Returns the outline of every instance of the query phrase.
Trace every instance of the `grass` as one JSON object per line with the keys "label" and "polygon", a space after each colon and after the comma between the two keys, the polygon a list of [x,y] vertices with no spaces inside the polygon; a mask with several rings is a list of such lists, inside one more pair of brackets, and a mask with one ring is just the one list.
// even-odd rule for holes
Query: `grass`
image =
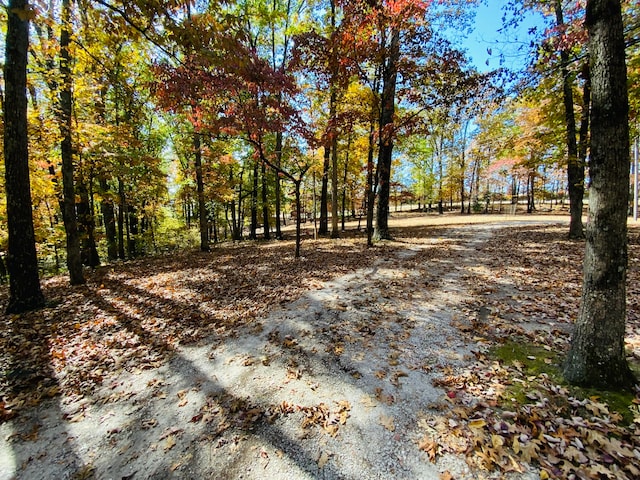
{"label": "grass", "polygon": [[[512,368],[522,374],[524,381],[515,381],[508,385],[502,395],[504,401],[502,405],[508,408],[509,404],[523,405],[531,402],[531,393],[537,391],[544,391],[554,408],[569,415],[592,415],[586,408],[576,412],[571,410],[566,399],[570,396],[580,400],[587,399],[607,404],[610,412],[616,412],[622,417],[621,424],[628,426],[633,422],[634,418],[633,408],[638,409],[634,402],[636,397],[633,393],[623,390],[603,390],[573,386],[564,381],[561,370],[562,355],[558,352],[535,345],[526,340],[519,341],[511,340],[503,344],[497,345],[490,349],[489,354],[490,359],[499,361],[505,368]],[[553,384],[561,386],[569,394],[563,397],[557,394],[553,395],[545,386],[549,381]],[[630,365],[637,378],[640,378],[640,363],[634,362]]]}

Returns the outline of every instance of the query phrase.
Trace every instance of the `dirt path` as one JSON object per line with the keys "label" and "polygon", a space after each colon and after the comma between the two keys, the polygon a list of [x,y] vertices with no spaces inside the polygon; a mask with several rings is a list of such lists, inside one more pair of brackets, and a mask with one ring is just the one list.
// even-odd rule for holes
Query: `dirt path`
{"label": "dirt path", "polygon": [[[448,392],[433,386],[434,381],[468,364],[481,346],[465,339],[457,327],[468,319],[467,300],[473,295],[469,275],[482,259],[478,252],[497,226],[481,224],[450,228],[440,237],[411,242],[391,257],[378,259],[372,268],[363,269],[330,282],[278,310],[231,339],[220,342],[214,337],[195,345],[177,348],[169,360],[153,368],[130,372],[122,371],[108,380],[90,397],[68,397],[47,401],[37,408],[0,426],[0,479],[90,478],[137,479],[145,478],[342,479],[375,479],[502,478],[501,474],[470,470],[461,454],[448,453],[431,462],[423,441],[431,435],[437,435],[439,408]],[[537,474],[524,472],[510,478],[537,478]]]}

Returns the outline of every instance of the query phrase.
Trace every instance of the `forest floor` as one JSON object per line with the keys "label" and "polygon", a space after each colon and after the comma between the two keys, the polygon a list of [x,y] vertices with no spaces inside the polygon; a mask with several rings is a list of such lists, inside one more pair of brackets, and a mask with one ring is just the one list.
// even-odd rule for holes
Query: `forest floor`
{"label": "forest floor", "polygon": [[[572,389],[561,382],[558,365],[567,346],[580,295],[583,243],[566,241],[567,216],[437,216],[402,214],[391,219],[393,239],[366,250],[362,233],[346,232],[342,240],[304,239],[301,259],[293,259],[293,241],[217,245],[211,253],[190,252],[110,265],[89,273],[87,285],[69,288],[63,276],[42,281],[48,307],[28,314],[0,318],[0,479],[205,479],[321,479],[640,478],[640,396]],[[627,345],[632,365],[640,361],[640,227],[631,224]],[[7,287],[1,287],[0,304],[6,303]]]}

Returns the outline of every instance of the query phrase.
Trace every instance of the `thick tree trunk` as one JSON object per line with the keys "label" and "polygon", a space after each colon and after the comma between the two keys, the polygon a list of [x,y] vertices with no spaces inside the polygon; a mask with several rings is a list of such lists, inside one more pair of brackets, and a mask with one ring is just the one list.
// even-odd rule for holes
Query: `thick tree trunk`
{"label": "thick tree trunk", "polygon": [[71,77],[71,61],[69,48],[70,44],[70,0],[62,0],[62,27],[60,37],[60,69],[62,86],[59,96],[59,109],[58,116],[62,138],[61,143],[62,176],[63,188],[63,218],[66,232],[67,262],[71,286],[85,283],[82,267],[80,240],[77,223],[75,199],[73,153],[71,125],[72,106]]}
{"label": "thick tree trunk", "polygon": [[393,29],[391,33],[391,41],[389,54],[383,75],[383,90],[381,102],[380,131],[380,141],[378,163],[378,200],[376,214],[376,222],[374,234],[374,239],[378,240],[391,238],[388,226],[391,171],[393,145],[393,128],[395,109],[395,99],[398,68],[398,62],[400,58],[400,37],[399,30]]}
{"label": "thick tree trunk", "polygon": [[194,151],[196,182],[198,199],[199,220],[200,238],[200,250],[204,252],[210,251],[208,233],[208,220],[207,209],[204,192],[204,185],[202,165],[202,152],[200,135],[196,132],[194,132],[193,143]]}
{"label": "thick tree trunk", "polygon": [[10,295],[6,313],[18,313],[40,307],[44,304],[44,297],[40,288],[33,221],[28,158],[27,83],[28,21],[19,16],[27,7],[26,0],[10,0],[7,10],[7,25],[4,72],[5,90],[3,110],[4,116],[4,149],[6,198],[7,204],[8,244],[7,267],[9,275]]}
{"label": "thick tree trunk", "polygon": [[587,224],[582,301],[564,370],[565,377],[570,383],[604,388],[632,386],[634,379],[626,360],[624,346],[626,311],[627,229],[627,213],[629,193],[628,178],[630,165],[629,152],[628,103],[626,78],[625,49],[620,0],[589,0],[587,4],[586,24],[588,28],[592,83],[592,124],[590,170],[591,177],[589,220]]}
{"label": "thick tree trunk", "polygon": [[[568,164],[567,165],[568,189],[570,204],[570,215],[569,238],[579,239],[584,237],[584,228],[582,220],[584,189],[584,166],[578,156],[578,149],[576,137],[577,131],[574,111],[573,80],[568,68],[569,60],[569,53],[564,49],[560,51],[561,63],[561,72],[563,83],[563,97],[565,116],[566,139]],[[557,26],[561,28],[564,24],[562,5],[561,0],[555,0],[554,6]]]}

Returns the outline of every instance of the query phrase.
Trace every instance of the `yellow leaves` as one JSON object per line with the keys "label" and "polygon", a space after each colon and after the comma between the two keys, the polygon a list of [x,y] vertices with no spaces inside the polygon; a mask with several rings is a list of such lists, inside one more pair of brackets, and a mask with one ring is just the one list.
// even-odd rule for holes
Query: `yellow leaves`
{"label": "yellow leaves", "polygon": [[487,425],[486,421],[485,420],[480,418],[481,419],[474,419],[469,422],[469,427],[473,429],[481,429]]}

